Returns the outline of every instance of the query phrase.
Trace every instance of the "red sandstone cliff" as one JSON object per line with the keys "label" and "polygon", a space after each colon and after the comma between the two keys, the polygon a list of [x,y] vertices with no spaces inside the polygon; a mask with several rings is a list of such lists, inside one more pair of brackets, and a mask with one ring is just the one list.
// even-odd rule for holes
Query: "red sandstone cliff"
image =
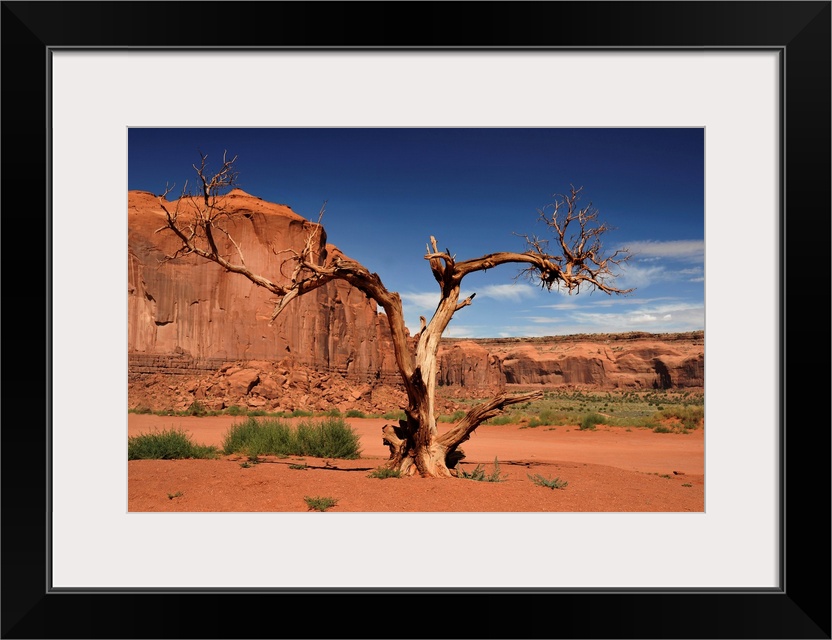
{"label": "red sandstone cliff", "polygon": [[[177,250],[178,240],[170,231],[156,232],[163,224],[163,214],[157,197],[147,192],[131,191],[128,195],[129,234],[128,347],[132,369],[176,368],[214,370],[221,362],[253,360],[285,360],[361,381],[392,378],[391,382],[399,381],[388,342],[389,330],[375,303],[343,282],[333,282],[293,302],[291,311],[281,315],[272,327],[268,322],[274,307],[270,293],[240,276],[226,274],[218,265],[195,256],[184,256],[168,262],[162,259]],[[279,282],[280,266],[292,250],[300,251],[312,224],[284,205],[269,203],[236,189],[226,196],[224,205],[240,214],[228,220],[228,231],[242,249],[247,266]],[[236,248],[226,239],[221,250],[236,256]],[[319,250],[334,250],[321,232]]]}
{"label": "red sandstone cliff", "polygon": [[[532,338],[483,339],[473,341],[477,348],[498,361],[505,384],[631,389],[704,388],[704,331],[673,334],[626,333]],[[445,349],[462,348],[469,342],[445,339]]]}

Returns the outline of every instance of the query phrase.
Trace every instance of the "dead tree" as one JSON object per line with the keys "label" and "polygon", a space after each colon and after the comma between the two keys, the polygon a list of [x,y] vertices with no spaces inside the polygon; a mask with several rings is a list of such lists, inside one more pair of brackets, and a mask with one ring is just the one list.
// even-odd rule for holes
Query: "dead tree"
{"label": "dead tree", "polygon": [[[460,261],[447,249],[441,251],[432,235],[425,256],[440,290],[440,301],[430,321],[422,318],[413,349],[406,327],[400,295],[387,289],[378,275],[359,263],[320,251],[321,222],[309,225],[309,235],[301,252],[293,251],[283,265],[292,268],[282,284],[247,269],[240,248],[222,224],[233,213],[223,208],[223,194],[235,184],[234,159],[224,158],[219,172],[209,174],[204,154],[200,166],[193,165],[198,177],[199,193],[187,194],[187,186],[173,208],[166,200],[170,187],[159,200],[167,222],[159,231],[172,231],[182,243],[174,256],[193,254],[216,263],[229,272],[240,274],[278,296],[272,321],[296,298],[335,280],[344,280],[381,306],[389,323],[396,361],[407,396],[406,418],[383,428],[383,441],[391,450],[387,465],[409,475],[444,477],[456,475],[455,468],[464,455],[459,447],[481,423],[501,413],[508,406],[541,397],[543,391],[514,395],[503,393],[470,409],[448,432],[438,434],[434,404],[440,339],[455,313],[472,304],[475,293],[460,301],[460,286],[466,275],[508,263],[522,266],[519,274],[546,289],[561,289],[578,294],[584,287],[611,295],[629,293],[632,289],[617,289],[608,282],[614,278],[613,268],[630,258],[626,248],[605,256],[600,242],[609,227],[598,221],[598,211],[591,205],[579,207],[581,188],[571,187],[567,194],[555,194],[553,203],[539,212],[539,218],[553,238],[523,235],[528,249],[523,253],[499,252]],[[215,238],[216,233],[224,234],[235,248],[235,257],[220,254]]]}

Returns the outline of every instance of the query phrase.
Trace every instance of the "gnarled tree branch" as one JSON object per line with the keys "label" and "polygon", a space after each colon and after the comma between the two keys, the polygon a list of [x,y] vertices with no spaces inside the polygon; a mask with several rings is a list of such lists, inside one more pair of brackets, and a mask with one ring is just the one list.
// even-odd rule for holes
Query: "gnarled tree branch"
{"label": "gnarled tree branch", "polygon": [[515,396],[504,393],[500,394],[489,400],[474,406],[452,429],[437,438],[437,443],[447,448],[450,453],[463,442],[469,439],[471,433],[483,422],[500,414],[507,406],[542,398],[544,394],[542,390]]}

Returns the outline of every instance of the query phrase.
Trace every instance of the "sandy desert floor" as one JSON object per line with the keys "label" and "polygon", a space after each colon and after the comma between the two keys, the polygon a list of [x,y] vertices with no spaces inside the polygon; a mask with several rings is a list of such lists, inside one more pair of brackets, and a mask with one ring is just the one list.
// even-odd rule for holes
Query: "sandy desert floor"
{"label": "sandy desert floor", "polygon": [[[243,468],[244,458],[236,454],[216,460],[129,461],[128,511],[229,512],[308,511],[304,497],[333,497],[338,503],[329,511],[372,512],[704,512],[704,428],[687,434],[657,433],[647,430],[600,426],[593,432],[565,426],[524,428],[519,425],[482,425],[463,447],[467,456],[462,465],[469,472],[481,463],[489,474],[497,457],[505,482],[479,482],[463,479],[388,478],[383,480],[367,476],[387,459],[387,449],[380,440],[384,419],[348,419],[349,424],[361,435],[362,457],[356,460],[264,457],[260,463]],[[196,418],[130,414],[128,435],[180,427],[189,432],[196,443],[220,446],[227,428],[241,418],[226,416]],[[529,477],[538,474],[568,482],[561,490],[536,485]],[[290,466],[307,465],[302,470]]]}

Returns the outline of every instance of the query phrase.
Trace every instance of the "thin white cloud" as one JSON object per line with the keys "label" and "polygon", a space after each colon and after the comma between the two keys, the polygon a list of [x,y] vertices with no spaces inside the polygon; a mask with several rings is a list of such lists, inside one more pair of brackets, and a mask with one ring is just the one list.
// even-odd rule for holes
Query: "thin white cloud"
{"label": "thin white cloud", "polygon": [[662,297],[648,298],[626,297],[617,296],[613,297],[606,297],[597,299],[593,302],[594,306],[605,307],[614,307],[638,305],[642,306],[647,305],[654,304],[660,301],[667,301],[678,300],[675,298],[666,296]]}
{"label": "thin white cloud", "polygon": [[548,305],[538,305],[537,308],[544,309],[552,309],[561,311],[566,310],[577,309],[582,306],[576,301],[565,301],[565,302]]}
{"label": "thin white cloud", "polygon": [[647,314],[641,314],[632,317],[631,322],[636,324],[647,323],[651,323],[656,321],[657,317],[653,315]]}
{"label": "thin white cloud", "polygon": [[640,310],[644,313],[649,313],[655,315],[662,315],[684,313],[693,310],[702,310],[704,309],[701,303],[695,303],[680,301],[675,303],[668,303],[652,306],[646,306]]}
{"label": "thin white cloud", "polygon": [[498,327],[498,335],[521,337],[576,334],[615,333],[634,331],[646,331],[660,333],[667,333],[699,330],[704,328],[704,306],[669,302],[665,304],[651,306],[649,305],[619,313],[587,312],[571,312],[550,316],[532,316],[523,318],[523,324],[517,323],[507,326]]}
{"label": "thin white cloud", "polygon": [[[539,295],[539,288],[526,284],[494,284],[475,288],[477,299],[487,298],[502,301],[518,301]],[[440,293],[436,292],[412,292],[400,293],[403,303],[408,306],[423,310],[435,310],[440,300]],[[471,294],[467,292],[462,292],[459,298],[463,299]]]}
{"label": "thin white cloud", "polygon": [[483,334],[482,327],[471,325],[455,325],[452,321],[443,334],[444,337],[469,338],[484,337],[491,337]]}
{"label": "thin white cloud", "polygon": [[627,296],[605,296],[573,296],[570,300],[550,305],[536,305],[540,309],[552,309],[560,311],[590,307],[613,307],[655,304],[660,301],[678,301],[677,298],[666,296],[650,298],[642,298]]}
{"label": "thin white cloud", "polygon": [[557,317],[547,316],[532,316],[524,318],[526,321],[538,324],[543,324],[550,323],[548,324],[556,323],[559,321]]}
{"label": "thin white cloud", "polygon": [[411,292],[409,293],[399,293],[404,305],[413,307],[419,310],[435,310],[438,305],[440,298],[439,292]]}
{"label": "thin white cloud", "polygon": [[687,278],[687,282],[704,282],[704,268],[700,267],[693,268],[680,270],[679,274]]}
{"label": "thin white cloud", "polygon": [[490,285],[480,288],[476,291],[478,297],[491,298],[491,299],[517,301],[539,295],[539,288],[528,284],[497,284]]}
{"label": "thin white cloud", "polygon": [[630,252],[637,260],[645,260],[651,258],[666,258],[690,260],[700,260],[704,258],[705,240],[654,241],[649,240],[632,242],[626,245]]}
{"label": "thin white cloud", "polygon": [[668,275],[666,269],[661,266],[640,267],[630,263],[622,266],[620,275],[615,284],[616,288],[643,288],[668,279]]}
{"label": "thin white cloud", "polygon": [[679,269],[669,268],[665,265],[650,266],[628,263],[621,266],[621,273],[614,286],[621,288],[633,288],[638,289],[664,282],[684,281],[689,282],[704,282],[704,267],[698,267]]}

